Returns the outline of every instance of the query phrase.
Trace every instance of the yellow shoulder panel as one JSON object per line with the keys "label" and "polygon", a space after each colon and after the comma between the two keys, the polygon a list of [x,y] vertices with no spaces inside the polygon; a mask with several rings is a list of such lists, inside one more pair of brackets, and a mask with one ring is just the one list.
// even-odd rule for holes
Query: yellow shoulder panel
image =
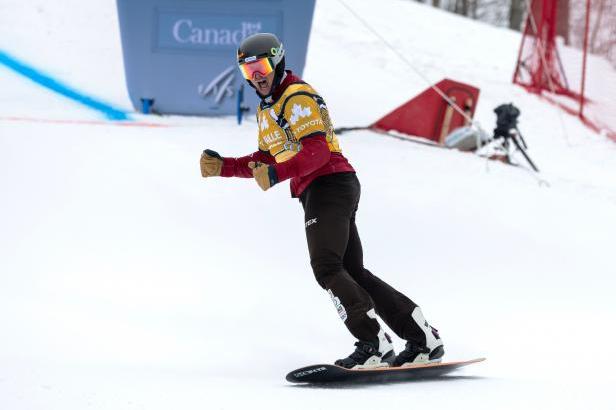
{"label": "yellow shoulder panel", "polygon": [[287,121],[296,140],[300,140],[304,137],[319,133],[326,134],[326,130],[322,119],[319,105],[311,95],[301,94],[296,94],[289,96],[286,102],[283,115]]}

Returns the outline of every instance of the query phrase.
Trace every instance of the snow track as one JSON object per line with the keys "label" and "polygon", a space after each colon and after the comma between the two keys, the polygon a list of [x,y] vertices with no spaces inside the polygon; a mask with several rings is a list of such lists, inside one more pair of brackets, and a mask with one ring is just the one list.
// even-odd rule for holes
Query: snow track
{"label": "snow track", "polygon": [[[363,190],[358,219],[368,269],[412,296],[444,338],[447,361],[486,355],[488,360],[445,380],[344,390],[289,387],[283,377],[290,370],[310,363],[330,362],[351,352],[353,342],[311,273],[305,243],[301,205],[289,197],[287,182],[264,194],[252,180],[201,179],[197,163],[202,150],[209,147],[229,157],[254,151],[257,125],[251,117],[239,127],[232,118],[145,117],[135,114],[136,121],[156,127],[120,127],[0,67],[0,235],[0,407],[13,410],[48,409],[106,409],[369,408],[544,409],[611,408],[616,335],[614,331],[616,275],[613,252],[616,227],[616,144],[589,131],[574,118],[564,115],[565,138],[557,110],[510,84],[520,34],[467,20],[409,1],[347,1],[435,82],[446,76],[475,84],[482,90],[476,118],[489,130],[494,125],[493,107],[511,100],[523,110],[520,125],[535,160],[552,187],[540,186],[526,171],[470,155],[396,140],[363,130],[341,136],[342,148],[358,171]],[[0,47],[120,107],[128,107],[114,2],[106,0],[61,2],[0,0],[0,9],[11,9],[10,17],[0,11]],[[426,87],[336,2],[322,1],[317,3],[305,77],[327,100],[335,126],[367,124]],[[18,29],[25,21],[33,24],[29,32]],[[9,118],[38,118],[34,121],[5,120]]]}

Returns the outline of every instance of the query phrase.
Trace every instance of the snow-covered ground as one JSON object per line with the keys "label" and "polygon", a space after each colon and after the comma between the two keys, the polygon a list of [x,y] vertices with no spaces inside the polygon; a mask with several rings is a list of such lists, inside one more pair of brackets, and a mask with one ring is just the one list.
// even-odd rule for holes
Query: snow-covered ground
{"label": "snow-covered ground", "polygon": [[[518,409],[613,408],[615,321],[616,145],[510,83],[520,34],[467,20],[405,0],[348,2],[434,82],[446,76],[478,85],[482,92],[476,117],[488,129],[493,128],[495,105],[512,101],[522,109],[520,127],[549,187],[524,170],[461,153],[408,143],[364,131],[342,135],[343,150],[357,169],[364,190],[358,218],[368,268],[415,299],[445,339],[447,359],[489,358],[445,380],[341,389],[301,388],[284,382],[287,371],[313,362],[330,362],[351,352],[353,342],[309,268],[300,204],[289,198],[287,182],[263,194],[252,180],[201,179],[198,168],[199,152],[207,147],[232,156],[255,150],[255,122],[250,119],[238,127],[232,118],[134,117],[169,126],[156,128],[26,121],[13,118],[104,120],[101,116],[34,85],[0,65],[0,396],[0,409],[78,409],[395,408]],[[40,0],[0,0],[0,48],[116,105],[130,109],[124,82],[115,6],[113,0],[47,2]],[[324,95],[336,126],[368,124],[427,86],[336,1],[318,1],[304,77]]]}

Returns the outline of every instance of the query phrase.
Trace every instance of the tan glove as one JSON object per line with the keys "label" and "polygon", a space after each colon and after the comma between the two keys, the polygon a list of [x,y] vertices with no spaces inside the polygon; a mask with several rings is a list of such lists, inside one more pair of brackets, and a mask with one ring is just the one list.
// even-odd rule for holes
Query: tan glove
{"label": "tan glove", "polygon": [[201,176],[204,177],[220,176],[223,163],[222,159],[218,153],[212,150],[207,149],[203,151],[201,157],[200,162]]}
{"label": "tan glove", "polygon": [[262,190],[266,191],[278,182],[278,178],[276,172],[274,168],[266,164],[259,162],[248,162],[248,167],[252,169],[253,175],[257,183]]}

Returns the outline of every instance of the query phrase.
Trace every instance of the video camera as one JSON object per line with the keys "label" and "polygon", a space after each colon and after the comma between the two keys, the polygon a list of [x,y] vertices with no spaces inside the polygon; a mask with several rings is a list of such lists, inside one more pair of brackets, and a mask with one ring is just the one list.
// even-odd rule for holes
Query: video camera
{"label": "video camera", "polygon": [[494,130],[494,138],[501,137],[507,138],[511,137],[511,130],[517,130],[517,126],[518,118],[520,114],[520,110],[512,104],[503,104],[494,109],[497,116],[496,127]]}
{"label": "video camera", "polygon": [[502,143],[506,151],[510,152],[509,147],[509,142],[510,140],[522,154],[532,168],[537,172],[540,172],[526,152],[527,145],[522,135],[517,126],[518,118],[521,113],[519,109],[510,103],[508,104],[503,104],[494,109],[497,116],[496,126],[493,137],[495,141],[499,138],[503,138]]}

